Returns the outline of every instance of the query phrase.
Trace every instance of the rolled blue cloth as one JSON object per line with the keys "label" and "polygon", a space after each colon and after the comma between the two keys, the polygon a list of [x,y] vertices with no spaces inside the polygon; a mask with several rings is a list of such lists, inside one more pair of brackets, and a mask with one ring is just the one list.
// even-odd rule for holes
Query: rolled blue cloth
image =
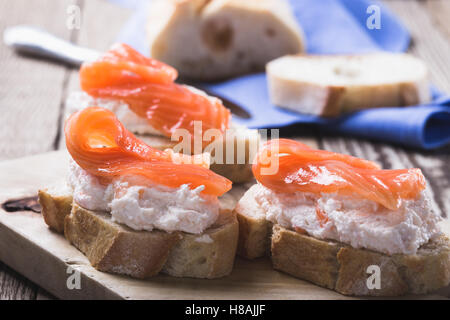
{"label": "rolled blue cloth", "polygon": [[[322,130],[336,134],[342,134],[394,143],[407,146],[425,149],[438,148],[450,143],[450,97],[446,97],[434,90],[434,99],[430,104],[407,107],[394,107],[363,110],[334,119],[329,119],[292,112],[272,105],[269,100],[265,73],[239,77],[225,82],[204,85],[209,91],[225,98],[241,106],[252,116],[248,119],[238,118],[234,120],[251,128],[277,128],[295,124],[315,124]],[[407,49],[410,41],[409,33],[394,15],[382,5],[376,2],[367,0],[290,0],[295,16],[305,33],[308,53],[318,54],[361,53],[380,51],[402,52]],[[120,33],[118,40],[128,43],[145,54],[147,50],[144,32],[146,20],[146,6],[149,2],[134,0],[134,4],[138,3],[135,15]],[[370,5],[377,5],[381,11],[381,29],[368,29],[366,22],[371,13],[366,12]],[[116,2],[127,3],[131,0],[110,0]]]}

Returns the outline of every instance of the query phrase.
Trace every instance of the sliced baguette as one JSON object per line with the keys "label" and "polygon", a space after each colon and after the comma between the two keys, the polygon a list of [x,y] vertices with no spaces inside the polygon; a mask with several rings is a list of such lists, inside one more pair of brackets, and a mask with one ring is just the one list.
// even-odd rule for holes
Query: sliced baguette
{"label": "sliced baguette", "polygon": [[284,0],[154,0],[150,6],[147,30],[152,57],[167,63],[176,68],[182,77],[200,80],[217,80],[257,71],[262,71],[267,62],[283,55],[304,52],[304,42],[302,32],[293,15],[289,4]]}
{"label": "sliced baguette", "polygon": [[157,230],[151,231],[137,231],[112,221],[110,215],[104,212],[96,212],[84,209],[75,203],[71,203],[69,211],[67,205],[72,199],[72,195],[60,196],[55,196],[45,190],[39,190],[39,201],[42,206],[42,213],[46,218],[46,223],[53,229],[61,233],[59,221],[64,221],[64,227],[62,231],[67,239],[82,252],[86,255],[93,267],[101,271],[127,275],[137,278],[148,278],[161,272],[178,277],[209,278],[209,279],[222,277],[228,275],[233,267],[238,238],[238,222],[232,210],[234,206],[234,200],[226,197],[222,200],[220,219],[201,235],[194,235],[181,232],[169,233]]}
{"label": "sliced baguette", "polygon": [[323,116],[337,116],[347,112],[370,108],[414,105],[428,102],[430,98],[427,67],[422,61],[408,54],[381,53],[348,56],[342,55],[317,56],[299,55],[281,57],[267,64],[268,83],[270,99],[274,105],[302,113]]}
{"label": "sliced baguette", "polygon": [[[396,296],[408,293],[421,294],[427,293],[449,285],[450,281],[450,230],[442,229],[446,234],[428,242],[420,248],[416,254],[412,255],[396,254],[391,256],[366,249],[355,249],[348,245],[334,241],[323,240],[283,228],[279,225],[274,225],[265,219],[265,213],[260,211],[259,206],[253,205],[251,197],[244,196],[237,205],[235,210],[239,221],[239,234],[238,255],[250,259],[261,257],[266,255],[270,256],[275,269],[346,295],[373,296]],[[381,275],[381,289],[368,289],[366,283],[369,276],[366,269],[371,265],[376,265],[380,267]]]}

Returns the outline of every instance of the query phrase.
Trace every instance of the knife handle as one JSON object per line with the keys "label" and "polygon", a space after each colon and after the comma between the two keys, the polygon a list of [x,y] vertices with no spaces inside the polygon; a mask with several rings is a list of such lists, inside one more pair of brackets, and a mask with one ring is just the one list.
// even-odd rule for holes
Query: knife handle
{"label": "knife handle", "polygon": [[24,25],[16,26],[5,29],[3,36],[5,44],[22,53],[34,56],[38,56],[57,61],[73,66],[78,67],[85,61],[95,61],[100,55],[97,51],[75,45],[67,41],[57,37],[45,31],[38,28]]}

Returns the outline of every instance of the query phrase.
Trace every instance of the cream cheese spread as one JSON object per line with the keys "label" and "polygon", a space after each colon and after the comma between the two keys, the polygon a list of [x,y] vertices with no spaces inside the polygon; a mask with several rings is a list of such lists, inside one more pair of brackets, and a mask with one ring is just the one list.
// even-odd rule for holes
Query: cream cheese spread
{"label": "cream cheese spread", "polygon": [[[395,211],[387,209],[375,202],[369,200],[333,194],[292,193],[288,194],[275,192],[259,184],[254,184],[239,201],[236,210],[247,215],[251,214],[255,218],[263,218],[292,230],[301,230],[314,237],[321,239],[330,239],[345,243],[357,248],[365,248],[391,255],[396,253],[411,254],[416,253],[417,249],[439,233],[438,223],[442,218],[432,210],[431,203],[423,191],[418,199],[412,200],[403,200],[399,209]],[[321,210],[328,219],[321,221],[317,218],[317,210]]]}
{"label": "cream cheese spread", "polygon": [[105,186],[99,183],[98,179],[79,167],[72,159],[69,166],[68,186],[73,190],[74,200],[81,206],[89,210],[106,211],[110,213],[114,221],[124,224],[133,229],[150,231],[154,229],[164,230],[168,232],[179,231],[195,234],[200,234],[215,222],[219,215],[219,203],[217,197],[200,194],[204,187],[203,185],[193,190],[186,184],[174,189],[160,185],[156,185],[149,187],[130,185],[126,182],[118,181]]}

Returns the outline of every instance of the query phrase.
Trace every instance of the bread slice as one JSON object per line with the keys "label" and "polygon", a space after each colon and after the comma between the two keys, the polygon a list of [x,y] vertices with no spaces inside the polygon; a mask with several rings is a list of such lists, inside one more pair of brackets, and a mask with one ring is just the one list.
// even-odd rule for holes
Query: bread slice
{"label": "bread slice", "polygon": [[166,262],[172,248],[182,237],[180,233],[169,233],[157,230],[152,232],[136,231],[125,226],[114,222],[106,212],[96,212],[84,209],[75,203],[70,214],[65,218],[64,235],[68,241],[86,255],[93,267],[100,271],[127,275],[138,278],[147,278],[158,274]]}
{"label": "bread slice", "polygon": [[256,202],[251,192],[245,192],[242,196],[236,206],[235,210],[239,224],[239,239],[237,253],[241,256],[248,259],[253,259],[265,256],[270,254],[271,235],[273,226],[271,222],[266,219],[266,214]]}
{"label": "bread slice", "polygon": [[[432,240],[421,247],[415,255],[396,254],[391,256],[381,253],[364,249],[356,249],[348,245],[334,241],[322,240],[275,225],[265,219],[265,214],[258,211],[249,198],[237,204],[236,211],[239,223],[239,235],[238,254],[244,258],[253,259],[267,255],[271,256],[274,269],[284,272],[296,277],[336,291],[345,295],[368,296],[396,296],[408,293],[421,294],[427,293],[449,285],[450,281],[450,244],[449,233]],[[372,265],[380,266],[381,282],[381,289],[369,289],[367,285],[368,274],[366,269]]]}
{"label": "bread slice", "polygon": [[292,55],[279,58],[267,64],[268,85],[271,102],[275,105],[302,113],[323,116],[337,116],[347,112],[370,108],[413,105],[425,103],[430,101],[430,93],[427,67],[422,61],[408,54],[390,53],[372,53],[357,55],[322,55],[318,56],[306,55]]}
{"label": "bread slice", "polygon": [[60,221],[64,221],[63,233],[71,243],[86,255],[93,267],[101,271],[132,276],[136,278],[147,278],[162,272],[173,276],[214,279],[228,275],[233,267],[238,238],[238,223],[235,215],[232,210],[234,204],[232,200],[226,198],[221,204],[221,215],[216,223],[200,235],[196,235],[179,232],[169,233],[157,230],[150,231],[137,231],[112,221],[111,216],[104,212],[96,212],[85,209],[73,202],[68,210],[67,203],[72,200],[72,196],[55,196],[45,190],[39,190],[39,198],[46,223],[53,229],[60,232]]}
{"label": "bread slice", "polygon": [[[370,296],[399,296],[407,293],[424,294],[446,286],[450,283],[450,239],[443,235],[422,246],[415,255],[396,254],[392,256],[364,249],[356,249],[344,244],[331,241],[321,240],[289,230],[277,225],[273,230],[271,250],[273,266],[276,269],[334,290],[345,295]],[[370,275],[367,270],[370,266],[378,266],[380,270],[380,289],[369,289],[367,282]]]}
{"label": "bread slice", "polygon": [[239,237],[237,253],[241,256],[249,259],[253,259],[265,256],[266,254],[270,254],[270,242],[273,225],[272,223],[264,218],[256,217],[249,215],[242,214],[237,211],[237,217],[239,224]]}
{"label": "bread slice", "polygon": [[256,71],[262,71],[268,61],[287,54],[299,53],[304,51],[304,40],[303,34],[293,15],[287,0],[154,0],[150,6],[147,30],[150,46],[151,56],[169,64],[176,68],[182,77],[200,80],[218,80]]}
{"label": "bread slice", "polygon": [[225,276],[231,273],[235,256],[238,238],[238,223],[235,215],[230,211],[222,211],[221,215],[218,221],[200,236],[186,233],[182,233],[182,239],[172,249],[168,258],[162,270],[163,273],[178,277],[206,278],[211,279]]}

